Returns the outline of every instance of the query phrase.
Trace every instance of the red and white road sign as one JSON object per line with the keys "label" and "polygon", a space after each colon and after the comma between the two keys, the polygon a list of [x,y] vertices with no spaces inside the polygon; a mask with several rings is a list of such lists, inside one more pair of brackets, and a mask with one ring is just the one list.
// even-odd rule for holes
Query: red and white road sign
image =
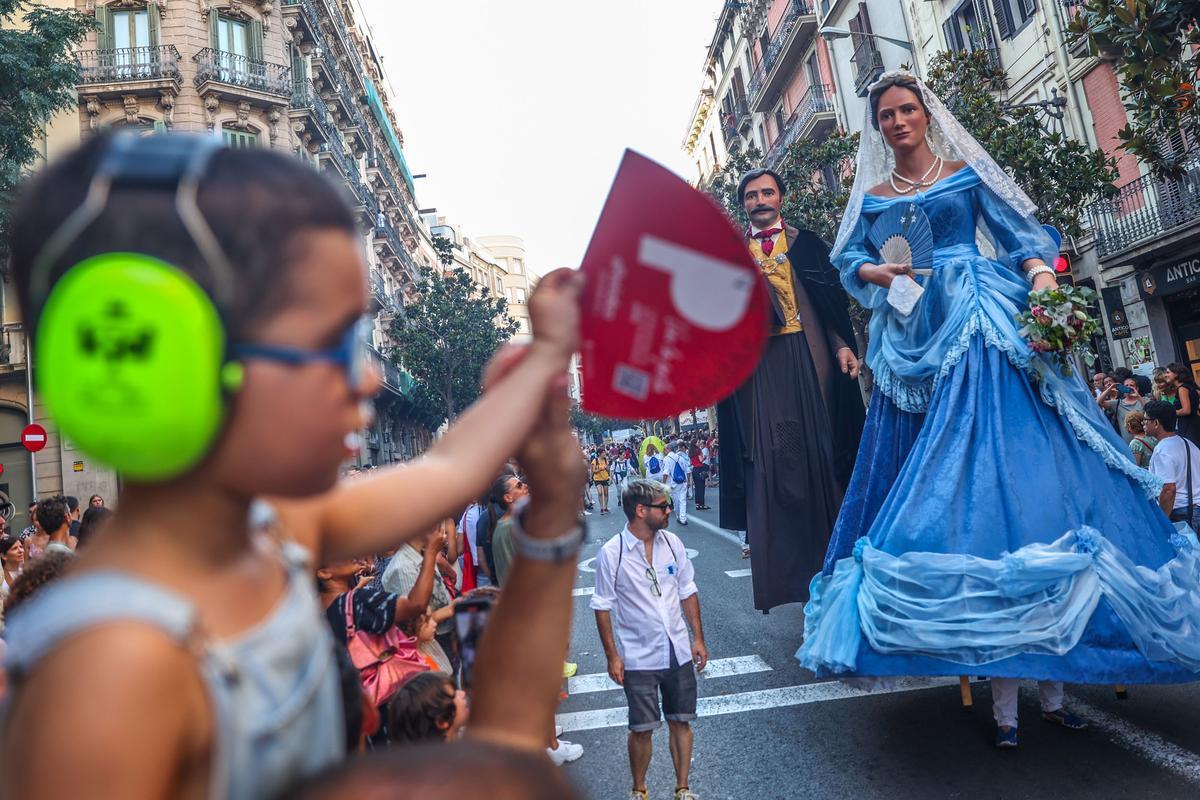
{"label": "red and white road sign", "polygon": [[36,453],[41,450],[46,446],[47,440],[47,433],[44,427],[37,424],[30,424],[24,428],[21,437],[22,445],[30,452]]}
{"label": "red and white road sign", "polygon": [[712,404],[734,391],[755,369],[768,333],[766,286],[738,231],[714,202],[663,167],[631,150],[626,152],[581,266],[587,278],[582,301],[583,408],[596,414],[626,419],[659,418]]}

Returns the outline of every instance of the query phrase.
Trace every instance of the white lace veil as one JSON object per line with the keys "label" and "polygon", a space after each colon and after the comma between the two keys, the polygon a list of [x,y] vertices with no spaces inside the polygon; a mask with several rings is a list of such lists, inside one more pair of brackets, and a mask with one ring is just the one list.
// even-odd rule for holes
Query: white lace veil
{"label": "white lace veil", "polygon": [[[984,182],[1002,200],[1023,216],[1032,216],[1038,208],[1007,173],[991,158],[974,137],[970,135],[922,81],[906,71],[893,71],[882,74],[878,82],[902,76],[911,79],[919,87],[931,118],[927,135],[933,153],[947,160],[961,160],[970,165]],[[895,165],[894,154],[872,122],[872,108],[868,101],[856,164],[856,172],[851,194],[830,257],[836,258],[852,236],[860,216],[864,196],[870,188],[888,180]]]}

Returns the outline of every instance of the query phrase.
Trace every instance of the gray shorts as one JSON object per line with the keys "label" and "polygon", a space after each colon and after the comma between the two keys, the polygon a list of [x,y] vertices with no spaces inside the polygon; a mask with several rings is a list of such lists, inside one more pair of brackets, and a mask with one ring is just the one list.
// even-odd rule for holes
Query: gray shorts
{"label": "gray shorts", "polygon": [[652,731],[662,726],[659,697],[661,691],[661,713],[669,721],[688,722],[696,719],[697,693],[696,673],[693,664],[690,660],[681,665],[676,664],[673,653],[671,659],[674,666],[661,670],[626,670],[624,676],[624,689],[629,709],[629,730],[636,732]]}

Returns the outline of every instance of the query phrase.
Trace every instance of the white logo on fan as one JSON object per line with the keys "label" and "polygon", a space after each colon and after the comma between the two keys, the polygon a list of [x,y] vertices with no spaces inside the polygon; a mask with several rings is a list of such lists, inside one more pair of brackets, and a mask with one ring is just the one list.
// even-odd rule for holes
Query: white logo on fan
{"label": "white logo on fan", "polygon": [[747,309],[754,286],[754,276],[745,269],[705,254],[646,234],[640,239],[638,258],[642,264],[671,274],[670,292],[672,300],[678,312],[693,325],[710,331],[722,331],[731,328],[741,320]]}

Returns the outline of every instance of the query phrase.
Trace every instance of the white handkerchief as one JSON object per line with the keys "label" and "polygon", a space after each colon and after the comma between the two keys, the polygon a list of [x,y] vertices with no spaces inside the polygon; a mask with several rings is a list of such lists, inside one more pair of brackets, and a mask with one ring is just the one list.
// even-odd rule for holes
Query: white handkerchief
{"label": "white handkerchief", "polygon": [[888,292],[887,301],[900,314],[906,316],[910,314],[925,290],[911,278],[906,275],[898,275],[893,279]]}

